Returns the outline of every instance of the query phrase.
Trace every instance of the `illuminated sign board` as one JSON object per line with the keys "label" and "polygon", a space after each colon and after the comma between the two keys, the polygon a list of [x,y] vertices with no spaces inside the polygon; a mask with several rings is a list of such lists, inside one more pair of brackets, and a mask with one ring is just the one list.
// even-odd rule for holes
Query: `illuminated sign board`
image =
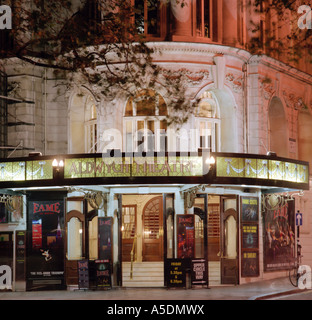
{"label": "illuminated sign board", "polygon": [[[6,159],[0,160],[0,184],[6,188],[13,186],[46,186],[61,185],[117,183],[134,183],[153,184],[165,183],[232,184],[261,185],[309,190],[309,163],[295,160],[257,155],[220,153],[204,154],[205,153],[172,154],[145,156],[133,154],[120,153],[116,156],[112,156],[108,153],[100,154],[66,155],[56,157],[64,161],[64,168],[53,168],[52,163],[55,156],[48,156],[10,159],[10,162]],[[205,161],[213,155],[216,162],[210,166]]]}
{"label": "illuminated sign board", "polygon": [[286,160],[258,158],[253,158],[229,156],[225,157],[219,156],[216,161],[216,177],[237,178],[246,178],[268,180],[275,180],[294,183],[309,184],[309,165],[290,160]]}
{"label": "illuminated sign board", "polygon": [[52,160],[47,159],[47,160],[24,161],[8,162],[0,162],[0,181],[21,181],[42,180],[53,179],[53,173]]}

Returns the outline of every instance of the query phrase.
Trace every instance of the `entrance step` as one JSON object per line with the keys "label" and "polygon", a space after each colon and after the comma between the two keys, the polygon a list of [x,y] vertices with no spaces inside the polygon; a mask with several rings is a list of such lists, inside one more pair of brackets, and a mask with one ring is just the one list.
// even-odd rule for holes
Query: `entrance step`
{"label": "entrance step", "polygon": [[221,284],[221,271],[220,273],[221,268],[220,261],[210,261],[208,262],[209,280],[209,286],[216,286]]}
{"label": "entrance step", "polygon": [[131,280],[130,278],[131,262],[122,262],[122,286],[125,287],[164,287],[164,262],[133,262],[133,276]]}

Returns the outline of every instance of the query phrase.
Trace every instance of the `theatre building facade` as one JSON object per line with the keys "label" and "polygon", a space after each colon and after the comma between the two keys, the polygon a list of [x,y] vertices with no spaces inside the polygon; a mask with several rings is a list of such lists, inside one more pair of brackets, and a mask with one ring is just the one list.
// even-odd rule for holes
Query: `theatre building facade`
{"label": "theatre building facade", "polygon": [[[204,13],[186,16],[173,8],[161,8],[160,21],[170,19],[162,10],[173,10],[170,14],[174,27],[170,32],[171,40],[167,41],[166,28],[161,23],[149,45],[156,49],[153,58],[158,67],[183,75],[188,99],[199,102],[182,126],[168,125],[167,118],[171,111],[162,87],[152,89],[137,88],[131,97],[119,91],[111,101],[94,94],[94,89],[78,77],[73,85],[66,77],[57,79],[51,70],[21,62],[13,58],[7,60],[5,72],[1,76],[0,106],[6,113],[6,132],[1,132],[2,154],[0,161],[0,265],[8,265],[12,271],[11,279],[3,282],[1,289],[20,291],[26,290],[73,289],[128,287],[210,287],[225,284],[235,285],[285,276],[293,264],[299,238],[304,256],[303,264],[312,265],[311,200],[311,179],[309,162],[312,158],[312,76],[266,56],[255,56],[230,42],[230,34],[242,29],[239,21],[233,31],[217,12],[223,6],[224,13],[238,8],[228,7],[227,1],[210,1],[217,5],[213,16],[218,17],[220,23],[206,22]],[[10,96],[6,91],[7,84],[16,85]],[[209,1],[195,1],[204,7]],[[296,217],[297,212],[302,213],[300,223]],[[296,225],[302,223],[299,235]],[[248,36],[242,31],[240,40]]]}

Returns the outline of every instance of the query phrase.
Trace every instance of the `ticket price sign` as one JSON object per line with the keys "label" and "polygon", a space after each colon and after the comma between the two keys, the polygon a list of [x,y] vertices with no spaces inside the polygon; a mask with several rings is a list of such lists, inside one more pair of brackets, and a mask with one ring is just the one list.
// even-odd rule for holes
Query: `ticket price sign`
{"label": "ticket price sign", "polygon": [[168,259],[167,262],[166,273],[167,287],[169,288],[173,288],[177,287],[181,288],[186,287],[186,267],[187,261],[183,259]]}

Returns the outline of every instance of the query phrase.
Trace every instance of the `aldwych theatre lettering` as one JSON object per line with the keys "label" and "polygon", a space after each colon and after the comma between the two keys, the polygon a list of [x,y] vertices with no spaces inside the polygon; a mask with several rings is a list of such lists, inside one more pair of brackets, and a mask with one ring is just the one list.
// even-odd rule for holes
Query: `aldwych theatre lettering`
{"label": "aldwych theatre lettering", "polygon": [[140,162],[133,161],[131,164],[127,163],[117,163],[119,162],[106,163],[102,160],[99,164],[92,161],[83,162],[79,161],[72,163],[68,172],[69,175],[74,174],[88,174],[103,175],[106,171],[108,174],[115,173],[130,173],[130,168],[137,171],[141,170],[145,173],[149,172],[158,173],[162,173],[166,171],[173,173],[184,173],[193,172],[193,165],[192,161],[170,163],[169,164],[167,160],[160,164],[156,163]]}

